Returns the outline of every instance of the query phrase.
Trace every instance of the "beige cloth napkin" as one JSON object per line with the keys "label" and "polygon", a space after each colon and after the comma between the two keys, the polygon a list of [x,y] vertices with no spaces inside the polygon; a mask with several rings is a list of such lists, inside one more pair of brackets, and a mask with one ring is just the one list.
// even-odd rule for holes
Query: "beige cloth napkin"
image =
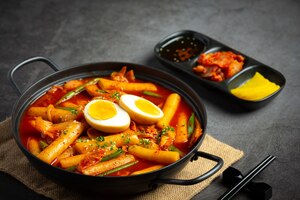
{"label": "beige cloth napkin", "polygon": [[[52,199],[74,200],[79,199],[87,199],[86,196],[67,189],[52,182],[36,171],[35,169],[19,149],[12,136],[11,123],[11,119],[9,118],[0,123],[0,170],[9,174],[21,182],[29,188],[36,192]],[[199,150],[221,157],[224,161],[224,165],[219,171],[211,177],[197,184],[188,186],[166,185],[168,184],[163,185],[152,191],[129,198],[133,199],[150,200],[154,200],[158,199],[163,200],[191,199],[195,195],[205,188],[228,167],[243,157],[244,153],[243,152],[217,140],[208,134],[206,136]],[[185,168],[174,177],[178,179],[189,179],[194,178],[204,173],[213,167],[216,163],[200,157],[198,160],[187,164]]]}

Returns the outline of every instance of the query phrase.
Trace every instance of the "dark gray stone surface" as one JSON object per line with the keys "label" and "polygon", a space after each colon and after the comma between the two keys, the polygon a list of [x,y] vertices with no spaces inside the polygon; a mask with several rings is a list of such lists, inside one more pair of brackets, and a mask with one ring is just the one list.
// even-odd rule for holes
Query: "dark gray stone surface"
{"label": "dark gray stone surface", "polygon": [[[153,56],[153,48],[158,41],[167,35],[178,30],[188,29],[201,32],[244,53],[249,56],[278,70],[283,73],[287,81],[286,87],[278,97],[265,107],[251,112],[232,104],[229,100],[213,91],[202,86],[196,81],[176,72],[172,72],[194,87],[201,97],[207,109],[208,119],[208,132],[218,139],[244,151],[245,155],[235,166],[245,173],[269,154],[277,156],[276,160],[256,178],[256,181],[263,181],[273,186],[273,199],[300,199],[300,193],[298,187],[300,183],[300,136],[299,132],[300,108],[300,81],[299,77],[300,43],[300,2],[296,0],[265,0],[242,1],[236,0],[224,1],[220,0],[206,1],[148,1],[144,0],[128,1],[82,1],[78,0],[60,1],[36,1],[0,0],[0,83],[0,119],[3,120],[10,115],[14,103],[19,96],[9,84],[6,77],[10,68],[29,57],[41,55],[50,58],[63,68],[86,63],[102,61],[124,61],[150,65],[170,72],[170,70],[159,63]],[[0,193],[4,198],[25,199],[45,199],[30,191],[7,175],[1,173],[0,180]],[[24,89],[44,75],[51,73],[46,67],[33,65],[21,71],[16,77],[20,86]],[[221,184],[221,178],[218,178],[206,189],[193,199],[215,199],[228,189]],[[240,194],[234,199],[250,199],[244,194]]]}

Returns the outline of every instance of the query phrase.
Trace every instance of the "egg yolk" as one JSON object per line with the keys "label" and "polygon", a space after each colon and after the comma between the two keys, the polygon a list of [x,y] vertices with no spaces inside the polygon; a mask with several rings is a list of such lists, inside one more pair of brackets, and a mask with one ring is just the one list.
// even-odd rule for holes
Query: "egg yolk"
{"label": "egg yolk", "polygon": [[95,119],[100,120],[105,120],[109,119],[113,117],[117,114],[117,111],[113,104],[109,102],[101,101],[97,101],[90,106],[88,110],[89,115]]}
{"label": "egg yolk", "polygon": [[142,111],[148,114],[153,115],[159,115],[160,113],[160,111],[152,104],[148,101],[143,99],[139,99],[135,101],[135,103],[136,107],[140,109]]}

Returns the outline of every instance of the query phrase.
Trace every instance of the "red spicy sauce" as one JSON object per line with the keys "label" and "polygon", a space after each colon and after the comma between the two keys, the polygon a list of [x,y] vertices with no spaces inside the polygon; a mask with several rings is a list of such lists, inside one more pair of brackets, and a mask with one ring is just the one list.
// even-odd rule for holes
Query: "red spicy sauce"
{"label": "red spicy sauce", "polygon": [[[25,113],[21,120],[20,127],[20,137],[23,144],[26,148],[28,142],[31,137],[35,138],[39,140],[44,140],[39,132],[30,124],[30,120],[35,119],[29,115],[25,112]],[[38,106],[41,107],[46,107],[50,104],[55,104],[63,95],[68,92],[60,89],[51,90],[46,93],[35,101],[30,107]],[[160,107],[162,107],[168,96],[173,92],[161,86],[156,84],[158,89],[155,93],[160,94],[161,98],[154,97],[146,95],[140,92],[132,92],[130,93],[147,99],[155,104]],[[110,175],[108,176],[121,176],[132,173],[132,172],[159,164],[148,161],[142,159],[136,158],[140,162],[130,167]],[[83,103],[83,104],[88,102],[93,99],[85,90],[79,94],[75,96],[67,101],[75,104],[79,102]],[[176,113],[182,112],[186,112],[189,117],[192,112],[191,108],[187,104],[183,99],[182,99]],[[188,144],[184,144],[175,146],[185,153],[189,152]],[[176,131],[176,125],[179,117],[175,114],[170,124]],[[56,161],[53,161],[52,164],[57,165]],[[134,81],[137,82],[144,82],[139,80]],[[82,136],[86,136],[86,133],[83,133]]]}

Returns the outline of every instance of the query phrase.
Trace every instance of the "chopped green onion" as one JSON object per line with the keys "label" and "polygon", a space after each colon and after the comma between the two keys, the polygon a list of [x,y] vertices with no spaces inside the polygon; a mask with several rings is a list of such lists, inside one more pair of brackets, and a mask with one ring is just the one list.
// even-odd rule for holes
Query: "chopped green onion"
{"label": "chopped green onion", "polygon": [[45,141],[42,140],[40,141],[39,142],[40,147],[44,150],[48,145]]}
{"label": "chopped green onion", "polygon": [[138,161],[133,161],[135,162],[131,162],[121,166],[115,168],[111,170],[109,170],[98,175],[99,176],[105,176],[121,170],[129,167],[134,165],[138,163]]}
{"label": "chopped green onion", "polygon": [[163,97],[159,94],[149,91],[143,91],[142,93],[149,96],[160,98],[161,98]]}
{"label": "chopped green onion", "polygon": [[150,140],[147,138],[141,138],[140,140],[139,138],[139,143],[142,145],[149,145],[150,144]]}
{"label": "chopped green onion", "polygon": [[164,128],[161,130],[161,135],[165,135],[168,131],[174,131],[174,128],[172,126],[168,126]]}
{"label": "chopped green onion", "polygon": [[75,141],[80,143],[84,141],[83,140],[82,138],[78,138],[78,139]]}
{"label": "chopped green onion", "polygon": [[183,152],[173,145],[172,144],[169,148],[170,151],[178,152],[180,155],[180,157],[183,157],[185,154]]}
{"label": "chopped green onion", "polygon": [[95,140],[101,142],[105,140],[104,136],[99,136],[95,138]]}
{"label": "chopped green onion", "polygon": [[188,121],[188,137],[190,137],[194,131],[195,121],[195,116],[193,112],[192,115],[190,117]]}
{"label": "chopped green onion", "polygon": [[116,98],[114,99],[119,100],[121,96],[119,92],[114,92],[111,96],[111,98]]}
{"label": "chopped green onion", "polygon": [[107,91],[103,90],[99,90],[101,89],[95,91],[98,91],[96,92],[103,93],[109,93]]}
{"label": "chopped green onion", "polygon": [[119,149],[114,152],[108,155],[103,157],[101,160],[101,162],[103,162],[111,159],[117,157],[124,152],[123,151],[122,149]]}
{"label": "chopped green onion", "polygon": [[57,101],[55,105],[59,105],[59,104],[68,100],[85,90],[85,86],[92,85],[92,84],[96,84],[100,79],[101,78],[96,78],[80,86],[64,95],[62,98]]}
{"label": "chopped green onion", "polygon": [[66,107],[57,107],[55,108],[66,110],[71,112],[72,114],[77,115],[77,109],[76,108]]}
{"label": "chopped green onion", "polygon": [[68,171],[74,172],[76,168],[76,166],[72,166],[68,168],[65,169]]}

